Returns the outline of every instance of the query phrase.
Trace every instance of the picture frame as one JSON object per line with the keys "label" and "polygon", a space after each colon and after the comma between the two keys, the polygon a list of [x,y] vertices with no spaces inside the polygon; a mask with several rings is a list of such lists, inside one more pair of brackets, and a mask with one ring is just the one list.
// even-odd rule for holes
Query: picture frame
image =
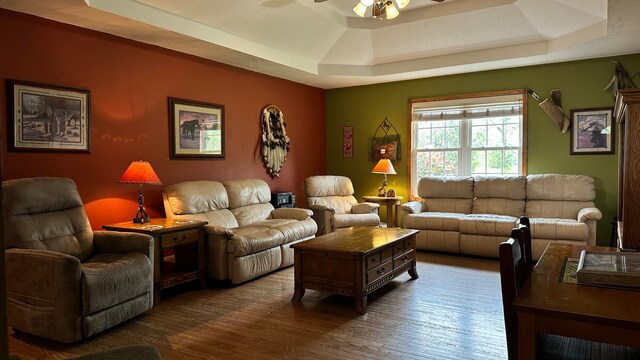
{"label": "picture frame", "polygon": [[605,108],[571,109],[570,154],[576,155],[614,154],[615,141],[615,122],[613,118],[613,108],[609,107]]}
{"label": "picture frame", "polygon": [[353,126],[343,126],[343,158],[353,158],[353,153],[354,135]]}
{"label": "picture frame", "polygon": [[213,158],[224,159],[225,155],[224,144],[224,105],[176,98],[169,97],[168,101],[169,107],[169,116],[171,159],[186,159]]}
{"label": "picture frame", "polygon": [[91,95],[89,90],[8,79],[7,83],[8,103],[8,117],[9,151],[48,152],[69,152],[90,153],[91,149],[90,129],[91,107]]}

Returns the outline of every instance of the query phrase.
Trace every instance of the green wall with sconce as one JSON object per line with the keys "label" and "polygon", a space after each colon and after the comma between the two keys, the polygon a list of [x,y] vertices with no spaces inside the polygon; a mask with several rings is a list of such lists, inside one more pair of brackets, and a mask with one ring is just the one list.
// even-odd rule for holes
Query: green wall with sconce
{"label": "green wall with sconce", "polygon": [[[362,202],[362,196],[375,194],[384,176],[370,173],[376,163],[369,161],[368,157],[374,132],[386,116],[401,136],[401,160],[393,164],[398,175],[388,175],[389,188],[393,188],[399,196],[408,197],[409,180],[407,173],[409,118],[409,99],[438,96],[528,88],[532,89],[544,100],[552,89],[562,89],[562,104],[565,114],[569,116],[571,109],[614,107],[614,96],[610,90],[603,91],[613,76],[615,66],[610,60],[619,61],[631,75],[640,72],[640,54],[622,56],[480,72],[329,90],[326,94],[327,173],[347,176],[352,179],[358,200]],[[570,141],[569,131],[563,135],[538,105],[538,101],[528,96],[528,174],[549,173],[582,174],[592,176],[596,183],[596,206],[603,212],[603,219],[597,224],[598,245],[609,245],[611,222],[616,213],[617,179],[617,153],[612,155],[569,155]],[[353,126],[353,158],[344,158],[342,152],[342,135],[344,126]],[[640,88],[640,75],[633,79]],[[380,211],[383,219],[385,211]]]}

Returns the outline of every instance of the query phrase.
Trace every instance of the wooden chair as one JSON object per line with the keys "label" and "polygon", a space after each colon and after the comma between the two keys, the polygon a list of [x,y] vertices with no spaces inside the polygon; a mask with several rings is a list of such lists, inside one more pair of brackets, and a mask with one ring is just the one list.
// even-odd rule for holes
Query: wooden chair
{"label": "wooden chair", "polygon": [[[517,313],[511,305],[522,287],[531,274],[533,266],[531,259],[531,236],[528,226],[528,219],[521,218],[520,226],[512,230],[510,238],[499,245],[500,270],[503,306],[508,355],[509,360],[518,359],[518,322]],[[544,334],[539,334],[536,343],[536,354],[538,359],[578,359],[582,360],[595,359],[640,359],[640,349],[559,336]],[[522,219],[526,219],[523,223]]]}

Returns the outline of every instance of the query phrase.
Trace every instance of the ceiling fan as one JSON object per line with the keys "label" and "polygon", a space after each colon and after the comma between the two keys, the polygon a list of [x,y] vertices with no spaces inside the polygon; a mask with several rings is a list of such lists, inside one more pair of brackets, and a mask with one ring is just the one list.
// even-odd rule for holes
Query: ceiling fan
{"label": "ceiling fan", "polygon": [[[399,15],[398,7],[401,9],[407,6],[410,0],[395,0],[397,8],[392,0],[362,0],[352,9],[356,14],[363,18],[369,6],[372,6],[372,14],[373,18],[382,19],[383,15],[388,19],[393,19]],[[315,3],[320,3],[328,0],[314,0]],[[445,0],[430,0],[436,2],[442,2]]]}

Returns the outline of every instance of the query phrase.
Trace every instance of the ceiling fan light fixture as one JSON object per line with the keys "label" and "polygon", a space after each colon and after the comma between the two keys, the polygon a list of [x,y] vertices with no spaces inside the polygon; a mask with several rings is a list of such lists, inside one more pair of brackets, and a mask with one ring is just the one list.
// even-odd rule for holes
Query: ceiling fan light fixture
{"label": "ceiling fan light fixture", "polygon": [[396,18],[399,14],[399,12],[393,3],[391,3],[386,6],[386,18],[390,20]]}
{"label": "ceiling fan light fixture", "polygon": [[361,0],[361,2],[363,5],[367,7],[373,5],[374,1],[375,0]]}
{"label": "ceiling fan light fixture", "polygon": [[399,9],[403,9],[405,7],[409,4],[410,0],[396,0],[396,2],[398,6]]}
{"label": "ceiling fan light fixture", "polygon": [[359,2],[353,9],[353,11],[359,16],[363,18],[367,9],[367,6],[362,3],[364,2]]}

